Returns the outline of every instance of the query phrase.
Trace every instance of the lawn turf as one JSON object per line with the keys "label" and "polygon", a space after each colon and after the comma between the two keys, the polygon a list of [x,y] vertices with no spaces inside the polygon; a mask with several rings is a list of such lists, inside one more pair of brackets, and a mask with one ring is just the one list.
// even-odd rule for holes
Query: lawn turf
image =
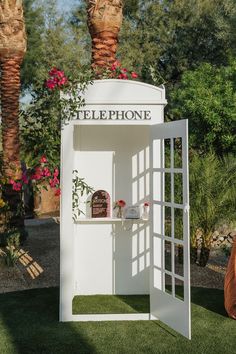
{"label": "lawn turf", "polygon": [[103,322],[73,323],[58,323],[59,293],[59,288],[50,288],[48,289],[40,289],[4,294],[0,294],[0,354],[62,354],[66,353],[75,354],[92,353],[109,354],[149,353],[196,354],[236,354],[236,321],[227,318],[223,305],[223,290],[200,288],[192,288],[192,342],[186,339],[158,321]]}
{"label": "lawn turf", "polygon": [[146,313],[150,313],[150,306],[149,295],[101,295],[83,296],[75,296],[73,300],[73,314],[113,314]]}

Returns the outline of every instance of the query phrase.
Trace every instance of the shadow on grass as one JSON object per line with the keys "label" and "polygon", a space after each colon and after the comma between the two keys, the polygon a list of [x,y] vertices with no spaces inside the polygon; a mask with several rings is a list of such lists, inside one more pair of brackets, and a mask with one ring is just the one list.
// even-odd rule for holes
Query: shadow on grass
{"label": "shadow on grass", "polygon": [[[0,353],[13,354],[63,354],[67,353],[72,354],[121,353],[171,353],[172,349],[168,344],[177,345],[177,353],[189,352],[194,354],[200,345],[203,353],[212,353],[212,345],[211,336],[202,345],[202,323],[210,323],[209,331],[214,333],[213,323],[223,324],[220,318],[213,313],[225,316],[223,290],[193,287],[192,292],[192,302],[200,307],[194,309],[193,314],[195,329],[195,342],[190,343],[160,322],[144,321],[108,323],[104,322],[90,323],[60,323],[58,319],[59,299],[59,292],[58,288],[37,289],[0,295]],[[222,326],[223,338],[226,338],[228,333],[232,333],[234,328],[234,321],[226,321]],[[232,352],[233,345],[230,340],[220,344],[221,350],[227,343],[229,347],[227,352]],[[202,310],[201,307],[212,312],[212,317]],[[1,342],[7,343],[8,349],[1,347]],[[215,342],[220,339],[216,337]]]}
{"label": "shadow on grass", "polygon": [[150,296],[148,295],[117,295],[117,296],[121,301],[125,303],[129,306],[135,311],[133,312],[142,313],[149,313],[150,311]]}
{"label": "shadow on grass", "polygon": [[222,290],[212,288],[192,287],[191,290],[191,302],[204,308],[208,310],[223,316],[228,317],[224,307],[224,291]]}
{"label": "shadow on grass", "polygon": [[73,314],[115,314],[138,313],[149,313],[150,311],[149,295],[94,295],[84,296],[80,295],[74,297],[73,302]]}
{"label": "shadow on grass", "polygon": [[82,332],[75,328],[73,323],[60,323],[58,319],[59,299],[59,288],[50,288],[48,289],[39,289],[3,294],[0,295],[0,322],[2,322],[10,337],[10,341],[13,345],[15,349],[15,353],[23,354],[58,353],[87,353],[91,354],[97,352],[85,337]]}

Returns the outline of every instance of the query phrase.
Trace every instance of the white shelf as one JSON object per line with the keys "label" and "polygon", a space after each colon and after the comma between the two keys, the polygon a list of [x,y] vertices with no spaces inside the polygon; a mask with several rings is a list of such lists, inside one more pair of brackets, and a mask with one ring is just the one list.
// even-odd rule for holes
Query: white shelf
{"label": "white shelf", "polygon": [[150,220],[136,219],[128,219],[114,218],[110,218],[106,217],[108,218],[81,218],[76,220],[75,223],[104,223],[104,222],[108,223],[112,223],[116,222],[121,223],[125,222],[140,223],[144,223],[149,221]]}

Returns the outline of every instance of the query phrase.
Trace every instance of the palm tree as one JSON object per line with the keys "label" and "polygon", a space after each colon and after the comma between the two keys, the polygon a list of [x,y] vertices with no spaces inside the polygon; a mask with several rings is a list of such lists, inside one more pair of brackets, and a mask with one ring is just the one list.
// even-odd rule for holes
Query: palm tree
{"label": "palm tree", "polygon": [[[8,179],[12,178],[17,180],[21,177],[20,154],[19,123],[18,117],[19,113],[20,78],[20,68],[26,49],[26,34],[24,21],[22,0],[0,0],[0,57],[1,79],[1,104],[2,126],[3,161],[3,170],[4,176]],[[19,202],[19,193],[17,192],[13,193],[8,185],[5,192],[5,196],[10,206],[14,208],[14,204],[17,204],[17,199]]]}
{"label": "palm tree", "polygon": [[123,7],[123,0],[87,0],[88,26],[92,40],[92,68],[103,67],[108,67],[112,65],[116,60],[116,55],[118,39],[118,36],[122,22],[123,17],[122,13]]}
{"label": "palm tree", "polygon": [[236,166],[235,159],[229,156],[223,160],[219,160],[213,153],[210,153],[203,157],[193,156],[190,166],[190,179],[191,223],[191,238],[192,246],[196,246],[196,237],[197,231],[201,231],[202,245],[199,263],[201,266],[205,266],[208,260],[214,232],[221,223],[230,223],[235,220],[236,214]]}

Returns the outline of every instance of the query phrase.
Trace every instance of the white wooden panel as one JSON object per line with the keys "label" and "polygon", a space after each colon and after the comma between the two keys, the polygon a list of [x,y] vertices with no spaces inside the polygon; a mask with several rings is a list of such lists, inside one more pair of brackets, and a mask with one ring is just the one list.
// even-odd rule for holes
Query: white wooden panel
{"label": "white wooden panel", "polygon": [[150,314],[148,313],[136,313],[134,314],[104,314],[84,315],[71,315],[70,320],[71,321],[77,321],[86,322],[93,321],[91,322],[102,321],[137,321],[150,320]]}
{"label": "white wooden panel", "polygon": [[[157,318],[188,338],[191,338],[190,290],[190,273],[189,250],[189,215],[188,168],[188,160],[187,121],[177,121],[153,126],[151,132],[151,194],[154,201],[152,214],[151,237],[152,246],[151,263],[150,302],[152,319]],[[183,231],[183,241],[178,243],[184,247],[184,277],[175,276],[175,259],[174,251],[175,241],[174,237],[175,231],[173,220],[174,212],[174,208],[179,208],[184,210]],[[182,165],[182,169],[178,171],[183,174],[183,204],[174,204],[174,175],[177,171],[174,168],[174,151],[173,138],[182,138]],[[164,189],[164,185],[160,183],[160,177],[157,175],[168,171],[171,175],[171,201],[165,203]],[[171,208],[171,237],[165,237],[164,214],[165,205]],[[164,162],[164,139],[170,139],[171,162],[171,166],[165,169]],[[175,286],[179,281],[183,281],[184,289],[184,297],[183,301],[177,298],[175,290]],[[165,249],[165,245],[170,245],[169,250]],[[165,284],[165,279],[171,280]],[[157,151],[158,147],[162,148]],[[169,260],[172,263],[168,264]],[[172,293],[168,294],[169,290]],[[161,221],[159,224],[157,220]]]}
{"label": "white wooden panel", "polygon": [[[93,224],[83,224],[77,223],[74,227],[74,257],[75,261],[74,272],[75,294],[81,295],[104,294],[113,294],[113,229],[111,223],[103,223]],[[74,156],[74,168],[79,171],[80,176],[84,178],[86,182],[96,190],[101,189],[107,191],[110,195],[112,204],[113,197],[114,180],[113,175],[113,165],[114,151],[75,151]],[[86,215],[81,214],[80,219],[86,218],[86,220],[91,217],[90,213],[91,209],[87,201],[86,195],[81,198],[80,210],[81,208]],[[112,205],[111,206],[111,215],[112,213]]]}
{"label": "white wooden panel", "polygon": [[159,87],[153,86],[142,82],[126,80],[100,80],[94,81],[92,85],[89,85],[88,89],[85,92],[84,96],[86,104],[99,104],[103,103],[108,104],[120,104],[118,105],[127,104],[137,105],[144,104],[150,105],[155,104],[155,105],[159,104],[163,105],[167,104],[165,96],[165,89],[163,85]]}
{"label": "white wooden panel", "polygon": [[74,294],[79,295],[113,294],[113,241],[112,226],[109,224],[101,224],[97,225],[93,223],[89,225],[81,225],[77,224],[74,231],[75,237],[74,243],[75,265],[75,289]]}
{"label": "white wooden panel", "polygon": [[70,124],[63,127],[62,131],[61,160],[61,192],[62,190],[61,199],[61,208],[60,213],[61,217],[60,230],[60,321],[67,321],[72,312],[73,285],[73,270],[74,266],[73,251],[74,247],[72,213],[72,181],[73,159],[73,125]]}
{"label": "white wooden panel", "polygon": [[[95,191],[98,190],[104,190],[108,192],[110,196],[112,204],[113,197],[114,181],[113,172],[114,166],[113,162],[114,158],[114,151],[74,151],[74,169],[78,170],[79,174],[86,182],[89,186],[93,187]],[[91,218],[91,212],[90,203],[88,203],[88,197],[86,194],[80,198],[80,209],[84,212],[79,216],[82,218]],[[111,218],[112,216],[112,205],[111,207]]]}
{"label": "white wooden panel", "polygon": [[[95,270],[93,260],[89,255],[89,262],[85,260],[81,254],[81,261],[78,256],[79,245],[75,247],[75,257],[77,264],[75,271],[75,292],[80,291],[80,280],[84,271],[83,285],[86,280],[86,273],[88,273],[86,288],[89,294],[106,293],[111,293],[111,288],[114,294],[149,294],[149,260],[150,250],[149,243],[143,240],[149,238],[149,221],[115,221],[114,216],[117,211],[113,211],[113,216],[107,220],[102,219],[97,221],[92,220],[87,216],[78,220],[74,235],[75,240],[83,241],[88,247],[94,247],[98,252],[92,256],[104,266]],[[111,195],[112,202],[118,199],[124,199],[128,205],[136,204],[140,205],[149,199],[149,189],[147,183],[149,172],[149,157],[148,153],[149,141],[149,126],[133,126],[74,126],[74,166],[90,185],[97,189],[106,189]],[[106,278],[106,282],[102,279],[99,286],[96,280],[93,286],[92,275],[93,271],[96,279]],[[138,252],[135,258],[131,255],[135,246],[137,241]],[[106,257],[101,261],[99,257],[102,253],[105,248]],[[86,294],[85,287],[82,294]],[[109,273],[113,268],[113,274]],[[113,155],[113,164],[111,161]],[[111,193],[111,184],[113,189]]]}

